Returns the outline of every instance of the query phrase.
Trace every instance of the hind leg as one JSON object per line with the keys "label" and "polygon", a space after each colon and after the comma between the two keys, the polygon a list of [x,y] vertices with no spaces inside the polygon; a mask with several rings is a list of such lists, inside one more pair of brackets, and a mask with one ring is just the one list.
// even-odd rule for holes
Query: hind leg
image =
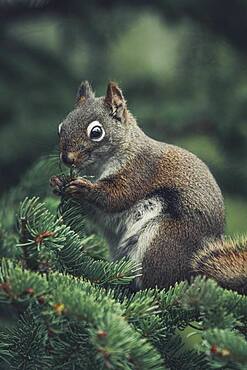
{"label": "hind leg", "polygon": [[[141,288],[147,288],[157,286],[161,288],[168,288],[173,285],[178,281],[189,279],[192,274],[192,270],[190,266],[191,258],[194,251],[200,247],[200,239],[202,238],[196,225],[185,221],[171,220],[167,220],[162,223],[156,236],[147,250],[142,261],[143,275],[141,279]],[[194,238],[190,238],[192,234]]]}

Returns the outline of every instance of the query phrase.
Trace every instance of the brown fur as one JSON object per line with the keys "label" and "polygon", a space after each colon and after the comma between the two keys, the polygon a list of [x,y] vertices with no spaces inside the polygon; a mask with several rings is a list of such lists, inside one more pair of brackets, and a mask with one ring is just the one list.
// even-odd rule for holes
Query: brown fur
{"label": "brown fur", "polygon": [[[213,237],[217,238],[222,234],[224,218],[223,213],[223,206],[219,206],[221,199],[220,193],[212,192],[214,182],[204,164],[191,154],[173,146],[169,146],[166,152],[159,157],[153,163],[153,156],[149,164],[150,157],[143,152],[141,156],[137,155],[132,161],[116,175],[108,177],[93,184],[86,181],[88,188],[86,195],[85,180],[77,180],[78,185],[81,181],[82,187],[77,195],[80,199],[84,190],[83,199],[88,199],[103,210],[112,213],[124,211],[140,200],[155,192],[158,188],[177,189],[181,198],[178,213],[173,217],[161,221],[159,233],[146,253],[143,262],[143,277],[142,282],[144,287],[151,287],[155,286],[168,287],[178,281],[188,278],[191,274],[190,261],[193,252],[202,246],[204,239]],[[205,182],[204,186],[196,188],[194,184],[202,182],[203,178]],[[76,186],[74,195],[79,190]],[[196,213],[201,210],[202,214]]]}
{"label": "brown fur", "polygon": [[[122,92],[116,84],[110,82],[105,98],[95,98],[88,84],[81,85],[77,98],[77,108],[69,114],[64,122],[60,138],[61,152],[74,159],[73,164],[80,169],[82,168],[95,176],[97,180],[92,182],[84,178],[78,178],[70,183],[66,191],[68,196],[77,197],[86,207],[97,223],[103,220],[103,228],[108,228],[106,235],[115,234],[109,228],[128,212],[134,217],[134,209],[142,202],[149,199],[157,199],[162,206],[162,212],[156,215],[152,222],[143,225],[135,239],[130,237],[130,244],[124,244],[129,252],[138,245],[138,237],[154,226],[155,234],[145,251],[142,261],[143,268],[142,287],[168,287],[178,281],[188,278],[195,273],[201,272],[214,277],[227,286],[227,276],[217,270],[217,264],[214,257],[210,262],[203,254],[209,251],[207,244],[210,240],[220,242],[224,229],[224,208],[222,195],[216,182],[206,165],[192,153],[178,147],[156,141],[146,136],[128,110]],[[106,132],[103,143],[92,143],[86,135],[87,124],[96,120],[100,121]],[[226,254],[220,254],[221,262],[228,267],[232,264],[231,277],[235,271],[237,263],[233,254],[229,254],[229,263]],[[110,169],[113,158],[118,165],[112,174],[102,175],[106,163]],[[60,187],[61,179],[52,179],[52,187]],[[198,250],[202,251],[197,256],[192,269],[191,262],[193,254]],[[242,263],[246,260],[246,254],[240,254]],[[78,150],[81,155],[73,156]],[[111,240],[119,239],[116,234]],[[212,248],[219,244],[211,244]]]}
{"label": "brown fur", "polygon": [[230,288],[246,294],[247,292],[247,238],[243,238],[239,240],[230,239],[226,240],[219,240],[209,243],[202,249],[194,255],[191,264],[194,272],[202,274],[215,279],[224,287]]}

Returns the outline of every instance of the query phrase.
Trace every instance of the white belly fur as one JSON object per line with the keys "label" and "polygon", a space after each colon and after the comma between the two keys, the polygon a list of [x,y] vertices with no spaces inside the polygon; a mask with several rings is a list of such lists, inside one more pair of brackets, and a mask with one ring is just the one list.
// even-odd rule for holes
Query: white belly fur
{"label": "white belly fur", "polygon": [[157,234],[159,227],[159,216],[161,216],[162,208],[161,202],[156,198],[150,198],[152,199],[143,200],[134,205],[131,209],[114,215],[102,215],[98,221],[109,243],[112,257],[114,259],[126,256],[135,261],[141,263],[146,251]]}

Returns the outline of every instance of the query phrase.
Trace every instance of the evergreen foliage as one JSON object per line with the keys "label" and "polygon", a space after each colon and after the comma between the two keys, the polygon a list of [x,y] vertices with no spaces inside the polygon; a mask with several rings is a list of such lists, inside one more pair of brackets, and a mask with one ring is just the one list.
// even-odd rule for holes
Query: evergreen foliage
{"label": "evergreen foliage", "polygon": [[[220,287],[215,281],[197,277],[190,283],[186,282],[178,283],[168,290],[150,289],[133,293],[132,281],[141,274],[140,266],[125,259],[115,262],[109,262],[105,241],[95,232],[82,215],[81,204],[65,199],[59,207],[58,200],[50,196],[47,186],[48,178],[52,173],[65,170],[57,167],[56,155],[49,160],[44,159],[33,167],[27,174],[19,186],[12,190],[1,200],[2,208],[0,243],[1,262],[0,275],[0,302],[2,314],[0,356],[2,369],[130,369],[170,369],[174,370],[211,369],[229,369],[246,370],[247,366],[246,318],[247,306],[247,297]],[[183,333],[190,327],[190,337],[197,337],[196,343],[190,343],[191,339]],[[19,203],[24,193],[31,194]],[[41,198],[33,196],[35,189]]]}

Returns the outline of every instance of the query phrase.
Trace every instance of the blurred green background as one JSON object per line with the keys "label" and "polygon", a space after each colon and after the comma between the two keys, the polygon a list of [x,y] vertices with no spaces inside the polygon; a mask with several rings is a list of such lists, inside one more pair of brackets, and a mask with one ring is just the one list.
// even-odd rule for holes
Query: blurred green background
{"label": "blurred green background", "polygon": [[227,233],[238,234],[246,232],[247,204],[247,25],[247,2],[243,0],[230,1],[174,0],[160,1],[98,0],[87,1],[73,0],[30,0],[8,1],[0,0],[0,191],[4,192],[17,183],[31,164],[43,154],[48,153],[57,145],[57,125],[72,108],[77,87],[82,79],[89,79],[98,95],[104,94],[108,80],[116,80],[124,90],[130,109],[137,118],[139,123],[152,137],[187,148],[196,154],[209,165],[224,193],[227,212]]}

